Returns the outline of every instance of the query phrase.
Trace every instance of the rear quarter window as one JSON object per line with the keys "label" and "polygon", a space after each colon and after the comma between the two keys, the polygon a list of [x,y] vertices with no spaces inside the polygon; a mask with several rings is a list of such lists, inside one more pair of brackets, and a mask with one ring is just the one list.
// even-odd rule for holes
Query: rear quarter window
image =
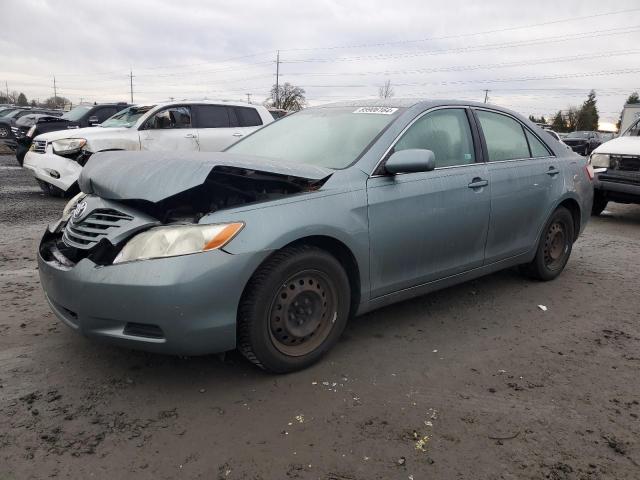
{"label": "rear quarter window", "polygon": [[258,112],[254,108],[246,107],[233,107],[240,127],[244,127],[261,126],[263,123],[261,118]]}
{"label": "rear quarter window", "polygon": [[551,154],[547,148],[537,137],[527,130],[525,130],[527,138],[531,151],[531,156],[535,158],[546,157],[550,156]]}

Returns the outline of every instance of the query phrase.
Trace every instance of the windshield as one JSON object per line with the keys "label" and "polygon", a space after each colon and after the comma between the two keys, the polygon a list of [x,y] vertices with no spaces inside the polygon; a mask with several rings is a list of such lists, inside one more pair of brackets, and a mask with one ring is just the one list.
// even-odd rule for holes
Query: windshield
{"label": "windshield", "polygon": [[139,118],[154,107],[156,105],[150,105],[148,106],[133,106],[122,110],[103,122],[100,126],[108,128],[119,127],[124,127],[129,128],[135,125]]}
{"label": "windshield", "polygon": [[[18,109],[8,113],[5,117],[7,119],[19,117],[25,110]],[[26,111],[26,113],[29,113],[29,111]]]}
{"label": "windshield", "polygon": [[81,119],[92,107],[91,105],[80,105],[65,113],[61,118],[71,121],[77,121]]}
{"label": "windshield", "polygon": [[2,108],[4,109],[0,109],[0,117],[4,117],[15,110],[14,108]]}
{"label": "windshield", "polygon": [[640,118],[639,118],[621,135],[624,136],[640,136]]}
{"label": "windshield", "polygon": [[326,108],[309,109],[287,116],[259,130],[250,136],[227,149],[228,152],[266,157],[270,159],[287,161],[337,169],[344,168],[353,163],[370,143],[399,115],[401,109],[385,107],[324,107]]}
{"label": "windshield", "polygon": [[577,131],[573,132],[570,132],[567,136],[566,138],[570,138],[579,139],[588,138],[591,134],[593,132],[585,131]]}

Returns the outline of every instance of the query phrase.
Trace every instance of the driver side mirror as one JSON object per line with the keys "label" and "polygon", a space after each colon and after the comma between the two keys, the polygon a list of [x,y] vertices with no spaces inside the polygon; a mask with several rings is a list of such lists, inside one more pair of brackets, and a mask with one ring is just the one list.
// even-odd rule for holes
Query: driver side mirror
{"label": "driver side mirror", "polygon": [[91,116],[90,118],[89,116],[88,123],[91,127],[92,126],[98,125],[100,123],[98,117],[96,116]]}
{"label": "driver side mirror", "polygon": [[394,152],[389,158],[385,164],[385,171],[390,174],[426,172],[434,170],[436,165],[435,160],[435,155],[432,150],[420,149],[407,149]]}

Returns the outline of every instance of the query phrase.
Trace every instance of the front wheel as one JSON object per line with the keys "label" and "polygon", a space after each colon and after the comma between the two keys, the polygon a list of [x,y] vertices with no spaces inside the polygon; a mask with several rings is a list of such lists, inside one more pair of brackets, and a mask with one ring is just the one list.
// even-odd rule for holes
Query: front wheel
{"label": "front wheel", "polygon": [[573,218],[570,212],[565,207],[559,207],[554,212],[543,229],[534,260],[525,267],[526,272],[532,277],[542,281],[546,281],[554,279],[561,273],[569,259],[572,249],[573,242],[575,237]]}
{"label": "front wheel", "polygon": [[238,316],[238,348],[245,357],[261,368],[276,373],[286,373],[304,368],[314,363],[337,342],[346,324],[350,306],[350,285],[345,271],[336,258],[327,252],[316,247],[303,245],[288,247],[272,255],[256,272],[250,281],[241,300]]}
{"label": "front wheel", "polygon": [[4,126],[0,126],[0,139],[6,139],[10,137],[10,132],[9,128]]}

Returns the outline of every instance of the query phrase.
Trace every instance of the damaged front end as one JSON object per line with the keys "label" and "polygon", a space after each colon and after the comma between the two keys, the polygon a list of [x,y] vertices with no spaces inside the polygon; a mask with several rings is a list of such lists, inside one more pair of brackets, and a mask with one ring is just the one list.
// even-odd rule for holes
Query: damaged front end
{"label": "damaged front end", "polygon": [[[82,172],[79,183],[83,193],[70,202],[62,219],[48,230],[40,246],[40,254],[45,261],[55,263],[58,268],[69,269],[85,257],[98,265],[110,265],[118,262],[124,247],[136,234],[154,227],[173,227],[177,229],[198,224],[203,217],[217,211],[255,203],[266,202],[314,191],[320,188],[333,172],[328,169],[269,161],[220,153],[210,154],[155,154],[151,152],[107,152],[96,154]],[[186,253],[178,249],[178,255]]]}

